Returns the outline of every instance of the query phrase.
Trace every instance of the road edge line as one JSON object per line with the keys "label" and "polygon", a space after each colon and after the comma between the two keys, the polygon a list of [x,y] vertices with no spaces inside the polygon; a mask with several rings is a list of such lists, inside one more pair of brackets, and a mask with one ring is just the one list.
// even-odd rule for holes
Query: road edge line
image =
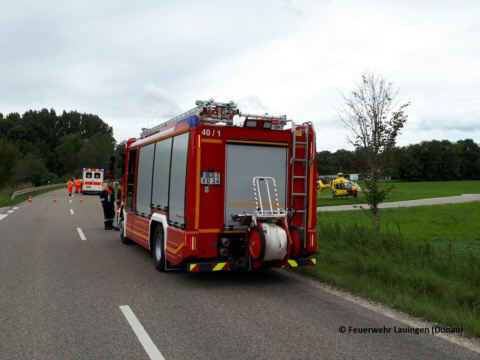
{"label": "road edge line", "polygon": [[[386,305],[351,294],[341,289],[335,288],[330,285],[320,282],[316,279],[303,276],[284,269],[273,269],[276,271],[291,277],[302,282],[313,286],[330,294],[341,298],[345,300],[382,315],[405,324],[411,327],[426,327],[430,328],[438,324],[430,322],[424,319],[414,317],[406,313],[391,308]],[[441,333],[433,335],[442,339],[477,353],[480,353],[479,341],[475,338],[469,338],[455,334],[444,334]]]}

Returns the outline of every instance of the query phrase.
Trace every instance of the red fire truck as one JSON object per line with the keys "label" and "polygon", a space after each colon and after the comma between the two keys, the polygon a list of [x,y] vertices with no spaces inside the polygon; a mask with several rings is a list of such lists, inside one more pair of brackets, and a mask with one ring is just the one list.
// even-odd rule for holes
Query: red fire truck
{"label": "red fire truck", "polygon": [[[310,122],[299,125],[283,116],[242,114],[234,102],[222,103],[210,101],[196,101],[196,107],[154,128],[144,129],[139,138],[132,138],[127,141],[124,157],[119,225],[122,243],[135,242],[149,250],[159,271],[182,269],[192,272],[244,269],[249,270],[267,266],[281,267],[314,266],[316,261],[312,256],[316,250],[316,169],[315,130]],[[240,123],[234,124],[234,120],[239,119]]]}

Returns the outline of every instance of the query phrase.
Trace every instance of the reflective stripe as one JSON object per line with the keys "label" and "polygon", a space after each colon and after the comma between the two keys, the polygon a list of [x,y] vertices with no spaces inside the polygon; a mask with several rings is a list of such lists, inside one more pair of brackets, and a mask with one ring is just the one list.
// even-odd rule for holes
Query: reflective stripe
{"label": "reflective stripe", "polygon": [[295,260],[288,260],[287,265],[289,267],[298,267],[298,262]]}
{"label": "reflective stripe", "polygon": [[305,259],[293,260],[288,260],[284,267],[290,268],[294,267],[311,266],[316,266],[316,260],[315,258],[307,259],[303,258]]}
{"label": "reflective stripe", "polygon": [[211,271],[216,271],[223,270],[224,266],[228,263],[219,263],[211,269],[213,270]]}
{"label": "reflective stripe", "polygon": [[179,245],[176,249],[172,248],[169,246],[166,247],[166,249],[167,251],[172,253],[175,254],[178,252],[184,247],[185,243],[183,243]]}
{"label": "reflective stripe", "polygon": [[199,267],[198,264],[190,264],[190,266],[189,271],[192,272],[197,272],[199,271]]}

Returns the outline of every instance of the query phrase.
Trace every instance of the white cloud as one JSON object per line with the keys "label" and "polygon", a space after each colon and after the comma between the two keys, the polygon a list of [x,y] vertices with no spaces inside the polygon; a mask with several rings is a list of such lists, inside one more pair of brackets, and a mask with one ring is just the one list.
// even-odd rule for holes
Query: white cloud
{"label": "white cloud", "polygon": [[142,90],[140,98],[140,102],[145,108],[147,114],[156,119],[171,118],[183,111],[181,109],[172,97],[164,90],[151,84],[147,84]]}

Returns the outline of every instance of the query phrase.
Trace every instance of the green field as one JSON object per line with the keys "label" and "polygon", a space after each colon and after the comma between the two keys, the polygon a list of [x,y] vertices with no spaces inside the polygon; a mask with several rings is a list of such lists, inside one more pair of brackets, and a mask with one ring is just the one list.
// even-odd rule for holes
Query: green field
{"label": "green field", "polygon": [[[476,194],[480,193],[480,181],[456,181],[448,182],[444,181],[434,182],[396,182],[392,181],[380,182],[381,186],[395,185],[395,189],[390,194],[385,202],[392,202],[440,197],[455,196],[465,194]],[[346,205],[355,204],[364,204],[365,201],[360,191],[357,198],[333,198],[331,190],[327,189],[322,191],[321,195],[317,196],[317,206],[324,206]],[[360,180],[359,184],[362,188],[363,184]]]}
{"label": "green field", "polygon": [[[325,282],[414,315],[452,327],[463,327],[466,334],[480,337],[480,234],[478,223],[480,216],[480,202],[380,210],[381,235],[377,235],[373,230],[372,220],[367,211],[319,212],[317,230],[318,241],[317,266],[296,270]],[[449,196],[480,192],[480,181],[465,182],[396,183],[397,188],[392,195],[393,201]],[[345,204],[356,200],[330,199],[323,200]]]}

